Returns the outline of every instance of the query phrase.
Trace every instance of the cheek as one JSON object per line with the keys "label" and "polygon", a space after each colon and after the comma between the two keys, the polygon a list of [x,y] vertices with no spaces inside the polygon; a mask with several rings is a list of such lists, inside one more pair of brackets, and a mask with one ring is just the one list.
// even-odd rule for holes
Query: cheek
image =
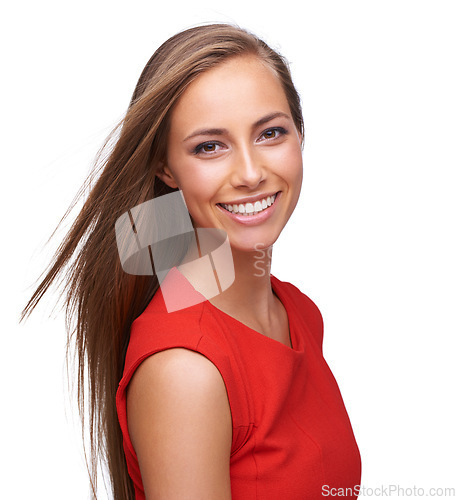
{"label": "cheek", "polygon": [[302,151],[300,145],[294,144],[289,144],[280,151],[275,159],[276,165],[276,170],[284,179],[288,180],[294,184],[301,181],[303,173]]}
{"label": "cheek", "polygon": [[184,175],[179,176],[179,186],[183,193],[184,198],[191,213],[196,215],[203,207],[207,207],[208,204],[212,204],[217,194],[220,184],[220,180],[213,172],[209,172],[208,166],[202,165],[198,165],[198,169],[194,166],[187,164],[187,168]]}
{"label": "cheek", "polygon": [[223,181],[226,175],[227,167],[226,162],[219,159],[200,160],[191,158],[187,158],[186,161],[180,163],[180,178],[182,185],[188,187],[186,189],[208,194],[218,188]]}

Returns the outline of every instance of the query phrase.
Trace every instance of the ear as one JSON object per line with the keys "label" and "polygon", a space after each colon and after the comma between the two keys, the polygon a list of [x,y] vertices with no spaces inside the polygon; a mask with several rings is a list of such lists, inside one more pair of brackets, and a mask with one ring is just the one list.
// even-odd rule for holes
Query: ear
{"label": "ear", "polygon": [[167,185],[172,188],[178,188],[177,182],[176,181],[168,166],[162,163],[160,163],[157,170],[156,175],[159,178]]}

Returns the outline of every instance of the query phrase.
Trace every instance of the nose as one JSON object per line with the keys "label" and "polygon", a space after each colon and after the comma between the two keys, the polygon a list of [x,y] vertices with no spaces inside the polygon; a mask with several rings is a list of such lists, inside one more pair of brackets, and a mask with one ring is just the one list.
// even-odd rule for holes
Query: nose
{"label": "nose", "polygon": [[237,188],[244,187],[251,189],[255,189],[264,179],[265,175],[265,171],[260,158],[255,153],[250,147],[245,147],[238,150],[233,159],[232,178],[232,185]]}

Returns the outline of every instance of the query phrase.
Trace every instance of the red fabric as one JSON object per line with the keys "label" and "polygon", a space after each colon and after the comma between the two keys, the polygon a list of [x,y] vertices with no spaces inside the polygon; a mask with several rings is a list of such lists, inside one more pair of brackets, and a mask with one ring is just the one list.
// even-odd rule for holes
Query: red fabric
{"label": "red fabric", "polygon": [[[329,488],[344,488],[345,498],[355,498],[361,475],[361,464],[359,452],[338,386],[322,355],[323,321],[317,306],[295,287],[272,276],[271,283],[274,291],[283,304],[288,314],[292,348],[251,329],[218,309],[207,301],[179,311],[167,313],[160,289],[144,312],[133,322],[123,377],[117,393],[117,408],[129,473],[134,483],[137,500],[145,499],[137,458],[128,435],[126,405],[126,389],[135,370],[144,359],[156,352],[175,347],[182,347],[201,353],[214,363],[224,378],[232,414],[233,434],[230,465],[232,500],[295,500],[328,498]],[[188,282],[175,267],[167,276],[178,290],[190,288]]]}

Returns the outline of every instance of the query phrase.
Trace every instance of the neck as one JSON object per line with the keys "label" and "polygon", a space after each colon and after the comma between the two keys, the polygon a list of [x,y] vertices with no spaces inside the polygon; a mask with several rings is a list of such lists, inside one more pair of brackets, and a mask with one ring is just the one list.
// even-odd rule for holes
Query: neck
{"label": "neck", "polygon": [[215,302],[223,303],[224,301],[228,301],[242,308],[244,306],[253,311],[258,310],[260,312],[270,305],[273,295],[270,280],[270,275],[272,246],[271,248],[258,250],[251,252],[238,252],[232,248],[233,261],[235,273],[235,278],[233,284],[226,290],[211,300],[215,305]]}
{"label": "neck", "polygon": [[[191,265],[180,266],[179,270],[193,286],[197,290],[211,302],[214,306],[252,328],[262,332],[269,332],[276,329],[280,311],[280,302],[273,293],[271,285],[270,276],[272,247],[255,250],[251,252],[242,252],[231,248],[235,275],[233,283],[219,294],[213,296],[213,283],[214,277],[212,271],[208,272],[207,263],[202,266],[200,256],[208,252],[198,252],[195,244],[187,254],[185,261]],[[226,270],[222,269],[223,264],[216,264],[217,274],[223,275]],[[233,274],[231,269],[229,275]]]}

